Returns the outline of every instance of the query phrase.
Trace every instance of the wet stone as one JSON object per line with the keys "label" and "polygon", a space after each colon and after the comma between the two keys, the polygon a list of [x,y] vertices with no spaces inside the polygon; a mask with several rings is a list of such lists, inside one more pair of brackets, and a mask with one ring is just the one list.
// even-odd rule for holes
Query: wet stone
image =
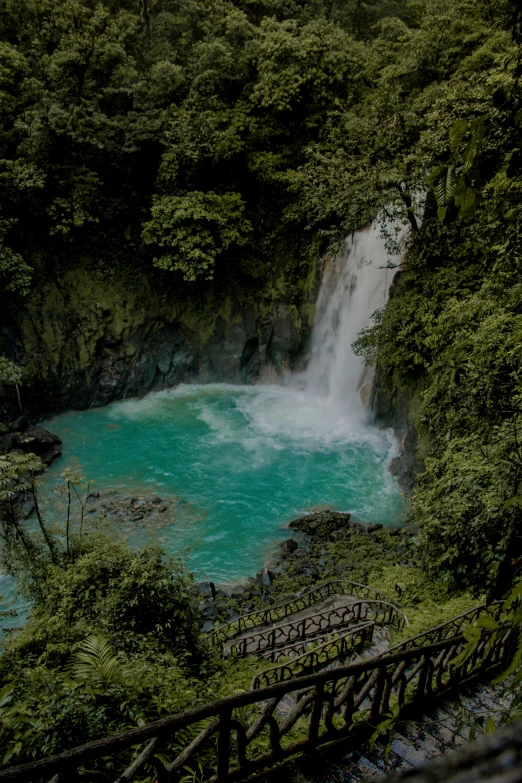
{"label": "wet stone", "polygon": [[205,598],[213,600],[216,595],[216,591],[214,583],[210,581],[204,581],[197,584],[196,587],[199,594]]}
{"label": "wet stone", "polygon": [[175,509],[179,502],[177,498],[170,500],[162,499],[158,495],[122,496],[116,491],[104,491],[102,495],[99,491],[92,491],[87,497],[87,512],[91,515],[97,514],[99,517],[124,523],[143,524],[148,525],[156,519],[159,525],[170,521],[171,515],[167,515],[167,519],[161,520],[159,516],[171,509]]}
{"label": "wet stone", "polygon": [[207,600],[199,603],[199,609],[205,618],[214,620],[218,618],[218,611],[213,600]]}

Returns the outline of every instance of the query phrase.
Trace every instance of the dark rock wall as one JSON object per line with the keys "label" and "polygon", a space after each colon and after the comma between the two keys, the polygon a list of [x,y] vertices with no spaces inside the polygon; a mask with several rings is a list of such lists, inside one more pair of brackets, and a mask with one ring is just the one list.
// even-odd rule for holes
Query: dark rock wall
{"label": "dark rock wall", "polygon": [[[151,390],[168,388],[183,382],[223,382],[252,383],[266,371],[279,372],[285,367],[294,367],[303,353],[311,329],[317,285],[316,264],[311,264],[308,279],[303,280],[299,291],[289,299],[283,274],[276,279],[273,288],[242,299],[220,295],[211,289],[191,298],[154,291],[146,276],[137,277],[131,284],[101,279],[81,269],[71,270],[54,283],[48,283],[32,295],[24,307],[4,321],[0,352],[13,357],[24,368],[23,401],[32,418],[66,410],[102,406],[115,400],[143,395]],[[3,397],[4,416],[16,414],[12,395]]]}
{"label": "dark rock wall", "polygon": [[384,382],[378,367],[374,381],[372,400],[372,411],[377,425],[392,428],[396,436],[399,450],[398,455],[392,459],[389,468],[390,472],[395,476],[403,492],[410,494],[414,487],[417,475],[423,471],[424,464],[419,434],[416,426],[414,412],[417,405],[418,390],[406,388],[401,389],[394,393],[390,392],[390,387]]}

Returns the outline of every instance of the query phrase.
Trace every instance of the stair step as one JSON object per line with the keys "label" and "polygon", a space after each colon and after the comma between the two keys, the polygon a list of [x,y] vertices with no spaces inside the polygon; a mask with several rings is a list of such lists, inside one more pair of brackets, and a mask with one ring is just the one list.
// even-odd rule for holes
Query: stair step
{"label": "stair step", "polygon": [[448,742],[444,742],[439,738],[425,730],[412,723],[408,723],[404,728],[403,733],[407,739],[411,741],[416,748],[420,748],[425,753],[427,758],[434,758],[444,753],[447,748],[452,746],[452,736],[450,732]]}
{"label": "stair step", "polygon": [[426,751],[422,748],[418,748],[407,738],[400,734],[395,734],[394,738],[391,743],[391,750],[402,759],[414,767],[419,768],[425,765],[428,759]]}

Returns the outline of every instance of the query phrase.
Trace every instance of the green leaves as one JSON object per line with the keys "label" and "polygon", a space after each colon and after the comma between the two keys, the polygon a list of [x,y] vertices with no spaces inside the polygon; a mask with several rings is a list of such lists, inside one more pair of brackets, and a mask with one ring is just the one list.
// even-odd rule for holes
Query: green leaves
{"label": "green leaves", "polygon": [[439,209],[445,210],[453,198],[457,188],[457,183],[454,166],[442,167],[437,168],[427,182],[435,182],[434,191]]}
{"label": "green leaves", "polygon": [[11,221],[0,219],[0,304],[2,300],[2,296],[9,292],[13,294],[24,296],[28,293],[32,278],[33,270],[25,261],[20,253],[15,252],[6,242],[6,237],[17,221],[9,220]]}
{"label": "green leaves", "polygon": [[456,206],[459,207],[459,217],[468,219],[474,216],[476,208],[476,193],[474,189],[466,184],[466,180],[462,178],[458,180],[453,166],[449,166],[440,173],[434,188],[434,193],[438,207],[438,218],[442,223],[446,216],[448,208],[453,200]]}
{"label": "green leaves", "polygon": [[168,250],[154,259],[155,265],[163,269],[181,272],[184,280],[192,282],[200,278],[208,280],[212,279],[218,257],[232,248],[244,245],[252,229],[250,222],[244,216],[245,205],[240,193],[227,193],[220,195],[213,192],[206,193],[194,191],[181,196],[164,196],[156,197],[151,211],[152,218],[143,228],[143,238],[146,243]]}
{"label": "green leaves", "polygon": [[252,92],[253,105],[279,112],[288,112],[302,104],[316,111],[323,104],[359,93],[364,65],[363,47],[355,41],[337,25],[320,18],[303,25],[296,20],[287,20],[280,22],[268,17],[261,24],[260,34],[256,49],[259,75]]}
{"label": "green leaves", "polygon": [[[459,219],[470,219],[475,215],[477,194],[475,189],[469,184],[467,176],[473,168],[477,157],[482,150],[485,134],[485,127],[483,121],[479,119],[475,119],[470,122],[464,119],[454,121],[449,132],[449,147],[452,160],[450,164],[437,166],[427,179],[427,184],[432,184],[435,197],[438,207],[438,220],[443,222],[447,214],[448,207],[454,201],[455,206],[459,208]],[[468,133],[469,137],[463,151],[462,145]]]}
{"label": "green leaves", "polygon": [[466,119],[456,120],[453,124],[449,132],[450,146],[450,152],[452,156],[456,156],[459,150],[461,144],[468,129],[468,123]]}
{"label": "green leaves", "polygon": [[92,678],[101,680],[103,685],[108,686],[122,677],[123,673],[120,659],[113,649],[111,643],[104,637],[100,635],[89,635],[81,644],[72,659],[69,669],[76,679],[87,679]]}
{"label": "green leaves", "polygon": [[465,180],[461,179],[456,185],[454,195],[455,205],[460,208],[459,217],[464,218],[471,218],[475,213],[475,208],[476,192],[471,187],[467,186]]}
{"label": "green leaves", "polygon": [[4,357],[0,356],[0,385],[20,385],[22,381],[22,370],[12,361]]}

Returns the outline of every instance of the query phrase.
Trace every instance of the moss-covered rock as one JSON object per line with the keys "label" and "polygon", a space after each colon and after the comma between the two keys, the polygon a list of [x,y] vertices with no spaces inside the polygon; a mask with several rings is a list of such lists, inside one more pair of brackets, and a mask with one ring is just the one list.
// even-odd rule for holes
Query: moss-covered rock
{"label": "moss-covered rock", "polygon": [[261,291],[221,285],[195,291],[176,290],[170,282],[163,286],[148,275],[138,273],[131,278],[79,267],[63,273],[58,280],[49,280],[33,292],[23,308],[13,315],[14,325],[11,352],[15,352],[23,369],[25,403],[34,415],[69,409],[103,405],[118,399],[141,395],[152,389],[168,388],[184,381],[253,382],[267,366],[278,372],[286,366],[293,366],[301,354],[311,327],[316,285],[315,261],[311,255],[307,261],[307,273],[296,287],[285,278],[286,268],[282,265],[272,284]]}

